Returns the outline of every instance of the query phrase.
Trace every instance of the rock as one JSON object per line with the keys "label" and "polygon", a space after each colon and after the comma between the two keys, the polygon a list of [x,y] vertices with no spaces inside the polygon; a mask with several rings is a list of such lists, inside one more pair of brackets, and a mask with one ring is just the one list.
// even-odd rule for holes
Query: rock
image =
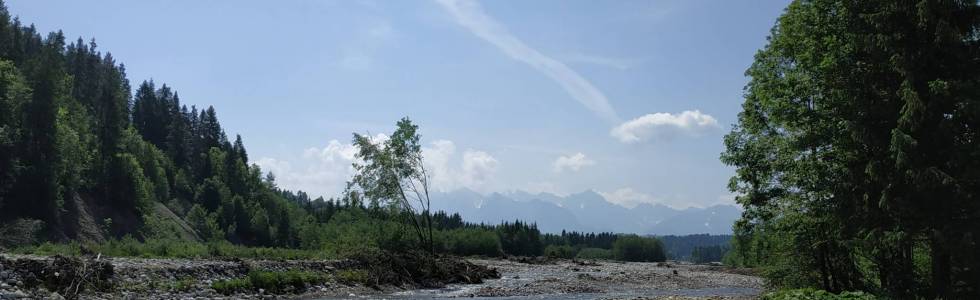
{"label": "rock", "polygon": [[0,293],[0,299],[18,299],[27,298],[30,296],[28,295],[22,291],[18,290],[11,291],[13,292]]}
{"label": "rock", "polygon": [[53,300],[65,300],[65,298],[61,295],[58,293],[52,293],[49,297],[48,299]]}

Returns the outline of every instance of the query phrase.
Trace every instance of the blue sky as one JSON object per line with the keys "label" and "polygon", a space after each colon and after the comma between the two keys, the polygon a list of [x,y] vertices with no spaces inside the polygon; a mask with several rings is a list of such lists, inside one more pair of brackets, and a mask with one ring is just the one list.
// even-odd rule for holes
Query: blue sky
{"label": "blue sky", "polygon": [[241,134],[254,162],[275,173],[281,186],[328,197],[338,195],[350,173],[352,132],[382,134],[391,131],[396,120],[407,115],[420,125],[437,190],[470,188],[484,193],[517,190],[566,194],[592,189],[625,206],[648,202],[680,207],[732,203],[726,184],[733,171],[718,161],[723,136],[736,119],[746,81],[744,73],[788,1],[313,1],[71,1],[6,0],[10,11],[25,23],[36,23],[42,32],[62,29],[69,38],[96,38],[97,45],[124,63],[134,86],[146,78],[175,87],[185,105],[214,106],[228,135]]}

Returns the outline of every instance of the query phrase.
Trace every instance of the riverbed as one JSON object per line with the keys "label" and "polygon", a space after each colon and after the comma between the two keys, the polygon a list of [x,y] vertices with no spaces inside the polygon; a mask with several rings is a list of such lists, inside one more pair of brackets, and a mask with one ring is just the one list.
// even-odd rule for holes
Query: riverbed
{"label": "riverbed", "polygon": [[698,265],[681,262],[655,263],[587,262],[564,260],[541,263],[527,263],[505,260],[475,259],[474,263],[497,268],[503,276],[499,279],[488,280],[481,284],[461,285],[451,285],[441,289],[400,291],[394,293],[357,296],[345,298],[422,299],[464,297],[478,299],[756,299],[764,289],[764,279],[743,271],[717,266]]}
{"label": "riverbed", "polygon": [[[476,273],[467,272],[456,274],[472,280],[457,280],[448,282],[483,282],[475,284],[453,284],[437,289],[419,289],[417,283],[368,285],[332,280],[279,294],[271,294],[261,290],[243,290],[225,296],[211,287],[213,282],[245,277],[251,269],[278,271],[293,270],[324,273],[336,279],[336,272],[358,266],[356,262],[348,260],[273,260],[251,259],[168,259],[89,257],[69,264],[60,263],[71,259],[45,256],[0,254],[0,299],[41,298],[61,299],[63,290],[46,290],[29,279],[59,277],[55,266],[88,265],[98,263],[111,265],[106,279],[113,283],[113,289],[80,293],[80,299],[406,299],[461,298],[496,299],[756,299],[764,289],[764,281],[750,272],[720,266],[698,265],[681,262],[653,263],[559,260],[536,258],[498,259],[453,258],[466,271],[475,268],[492,272],[494,276],[480,276]],[[75,274],[67,270],[62,274]]]}

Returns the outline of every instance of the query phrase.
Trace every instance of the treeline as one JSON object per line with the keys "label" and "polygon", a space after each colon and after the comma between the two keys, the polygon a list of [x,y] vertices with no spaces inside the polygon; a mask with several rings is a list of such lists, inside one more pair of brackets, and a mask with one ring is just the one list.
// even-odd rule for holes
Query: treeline
{"label": "treeline", "polygon": [[661,262],[668,258],[662,242],[656,237],[643,237],[631,234],[616,234],[608,232],[597,233],[563,232],[559,234],[545,234],[543,238],[545,247],[543,254],[550,257],[565,258],[594,259],[603,259],[629,261]]}
{"label": "treeline", "polygon": [[980,8],[977,1],[865,1],[811,0],[792,2],[772,30],[768,45],[757,53],[746,74],[750,77],[738,123],[726,138],[722,160],[738,169],[729,187],[740,195],[737,201],[746,209],[735,227],[736,234],[729,260],[739,265],[760,267],[771,283],[781,287],[812,287],[834,292],[860,290],[896,299],[980,299],[980,152]]}
{"label": "treeline", "polygon": [[[708,247],[717,246],[728,247],[732,239],[732,235],[691,234],[692,235],[667,235],[658,237],[663,243],[669,259],[691,261],[697,261],[692,256],[693,252],[699,247]],[[721,259],[709,261],[721,261]]]}
{"label": "treeline", "polygon": [[712,246],[701,246],[695,247],[692,251],[690,255],[690,261],[697,263],[705,263],[722,262],[724,258],[728,252],[730,250],[728,246],[718,245]]}

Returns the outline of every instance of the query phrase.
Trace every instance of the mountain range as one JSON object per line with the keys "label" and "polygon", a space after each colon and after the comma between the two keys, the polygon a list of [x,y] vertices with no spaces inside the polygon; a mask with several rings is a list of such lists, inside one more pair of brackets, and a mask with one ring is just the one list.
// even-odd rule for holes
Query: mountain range
{"label": "mountain range", "polygon": [[676,209],[665,205],[645,203],[629,208],[610,202],[600,194],[590,190],[565,196],[546,193],[535,194],[519,191],[484,195],[468,189],[460,189],[450,192],[435,193],[432,197],[432,209],[460,214],[464,220],[480,223],[496,224],[501,222],[518,220],[537,223],[539,229],[545,232],[557,233],[563,230],[572,231],[629,233],[661,235],[712,234],[732,234],[731,227],[734,221],[740,217],[741,209],[732,205],[716,205],[704,208],[696,208]]}

